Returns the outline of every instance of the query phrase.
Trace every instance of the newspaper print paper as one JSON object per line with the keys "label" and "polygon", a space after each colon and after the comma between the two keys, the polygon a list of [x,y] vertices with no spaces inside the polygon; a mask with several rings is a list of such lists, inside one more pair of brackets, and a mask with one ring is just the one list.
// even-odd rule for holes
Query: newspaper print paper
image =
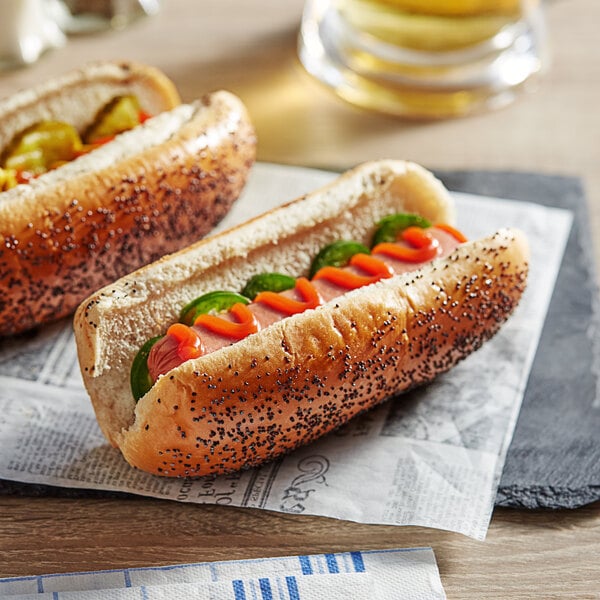
{"label": "newspaper print paper", "polygon": [[[427,526],[453,531],[484,540],[504,459],[509,444],[571,224],[570,212],[519,202],[456,193],[459,226],[471,239],[490,234],[499,227],[516,226],[527,232],[532,252],[529,286],[515,314],[494,339],[434,383],[390,401],[321,440],[261,468],[225,476],[190,480],[161,479],[132,469],[102,437],[80,378],[70,320],[43,329],[39,334],[0,341],[0,479],[76,488],[116,490],[186,502],[252,507],[297,514],[310,514],[368,523]],[[231,225],[321,185],[335,176],[331,173],[259,163],[244,194],[220,228]]]}

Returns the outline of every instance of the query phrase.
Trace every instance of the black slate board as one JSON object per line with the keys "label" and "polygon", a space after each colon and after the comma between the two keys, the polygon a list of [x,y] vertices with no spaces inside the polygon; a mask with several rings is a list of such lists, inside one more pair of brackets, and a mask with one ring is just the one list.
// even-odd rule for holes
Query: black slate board
{"label": "black slate board", "polygon": [[[600,371],[598,313],[596,306],[598,296],[586,199],[580,181],[574,178],[526,173],[490,171],[437,171],[438,175],[450,190],[539,203],[548,206],[570,209],[574,214],[574,222],[523,402],[521,411],[507,456],[496,499],[496,506],[528,508],[574,508],[600,499],[600,416],[599,375]],[[130,494],[59,488],[0,480],[0,495],[83,497],[126,497]]]}
{"label": "black slate board", "polygon": [[600,499],[600,408],[599,383],[600,363],[598,349],[600,338],[597,304],[598,296],[586,198],[580,181],[574,178],[510,172],[437,172],[450,190],[534,202],[548,206],[570,209],[574,214],[574,221],[532,369],[512,442],[509,448],[496,499],[496,506],[534,508],[574,508]]}

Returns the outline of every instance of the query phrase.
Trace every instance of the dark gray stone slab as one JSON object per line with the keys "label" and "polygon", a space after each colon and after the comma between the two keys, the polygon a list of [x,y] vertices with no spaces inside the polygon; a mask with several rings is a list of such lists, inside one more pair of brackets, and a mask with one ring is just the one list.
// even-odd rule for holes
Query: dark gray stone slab
{"label": "dark gray stone slab", "polygon": [[600,365],[598,348],[599,336],[597,303],[598,295],[586,199],[580,180],[572,178],[525,173],[464,171],[438,173],[448,187],[453,190],[533,202],[571,210],[574,214],[574,225],[570,235],[511,445],[509,449],[496,500],[498,506],[534,508],[574,508],[600,499],[600,399],[598,392]]}

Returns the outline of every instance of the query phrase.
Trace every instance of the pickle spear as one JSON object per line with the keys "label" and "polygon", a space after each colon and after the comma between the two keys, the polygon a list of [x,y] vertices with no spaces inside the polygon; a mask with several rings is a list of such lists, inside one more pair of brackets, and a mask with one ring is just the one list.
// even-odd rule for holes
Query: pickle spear
{"label": "pickle spear", "polygon": [[26,171],[36,174],[41,174],[62,163],[74,159],[82,147],[80,136],[74,127],[66,123],[55,121],[43,121],[27,128],[12,140],[3,158],[1,166],[6,169],[11,169],[17,171]]}
{"label": "pickle spear", "polygon": [[87,144],[92,144],[109,139],[120,133],[132,129],[141,123],[141,110],[137,98],[132,95],[118,96],[104,106],[84,135],[84,142]]}

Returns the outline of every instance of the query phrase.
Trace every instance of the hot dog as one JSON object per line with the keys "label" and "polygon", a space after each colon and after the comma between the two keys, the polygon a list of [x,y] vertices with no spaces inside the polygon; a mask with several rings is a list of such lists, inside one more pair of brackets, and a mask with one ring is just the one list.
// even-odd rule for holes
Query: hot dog
{"label": "hot dog", "polygon": [[244,106],[238,98],[225,91],[217,91],[189,104],[182,104],[173,83],[158,70],[138,63],[95,63],[0,101],[0,282],[3,292],[0,302],[0,335],[15,334],[72,313],[80,302],[94,290],[143,265],[200,239],[226,214],[243,187],[256,153],[255,133]]}
{"label": "hot dog", "polygon": [[[466,242],[453,227],[454,209],[451,196],[431,174],[415,164],[398,161],[379,161],[359,165],[327,186],[253,220],[166,257],[119,280],[82,303],[75,314],[74,327],[82,375],[103,433],[133,466],[157,475],[190,477],[224,473],[261,464],[331,431],[355,416],[398,393],[428,382],[453,366],[493,336],[515,308],[526,286],[528,251],[524,235],[516,230],[502,230],[481,241]],[[310,293],[299,289],[270,292],[308,305],[297,313],[270,320],[256,310],[257,330],[215,345],[207,333],[206,323],[212,318],[243,325],[244,313],[260,303],[260,289],[252,302],[239,302],[239,314],[206,312],[194,302],[218,291],[243,295],[256,275],[275,272],[296,281],[305,280],[323,297],[312,306]],[[379,268],[369,263],[372,259],[396,266],[404,261],[385,258],[372,241],[374,233],[398,213],[417,231],[398,245],[419,255],[402,273],[376,276]],[[337,264],[331,268],[376,280],[349,290],[325,291],[331,281],[317,285],[332,264],[315,264],[315,259],[340,239],[370,247],[354,255],[363,257],[355,265]],[[173,348],[162,349],[155,368],[148,359],[153,348],[179,340],[183,353],[175,363],[169,363]],[[137,386],[138,364],[155,371],[147,388]],[[418,254],[435,246],[432,257]]]}

